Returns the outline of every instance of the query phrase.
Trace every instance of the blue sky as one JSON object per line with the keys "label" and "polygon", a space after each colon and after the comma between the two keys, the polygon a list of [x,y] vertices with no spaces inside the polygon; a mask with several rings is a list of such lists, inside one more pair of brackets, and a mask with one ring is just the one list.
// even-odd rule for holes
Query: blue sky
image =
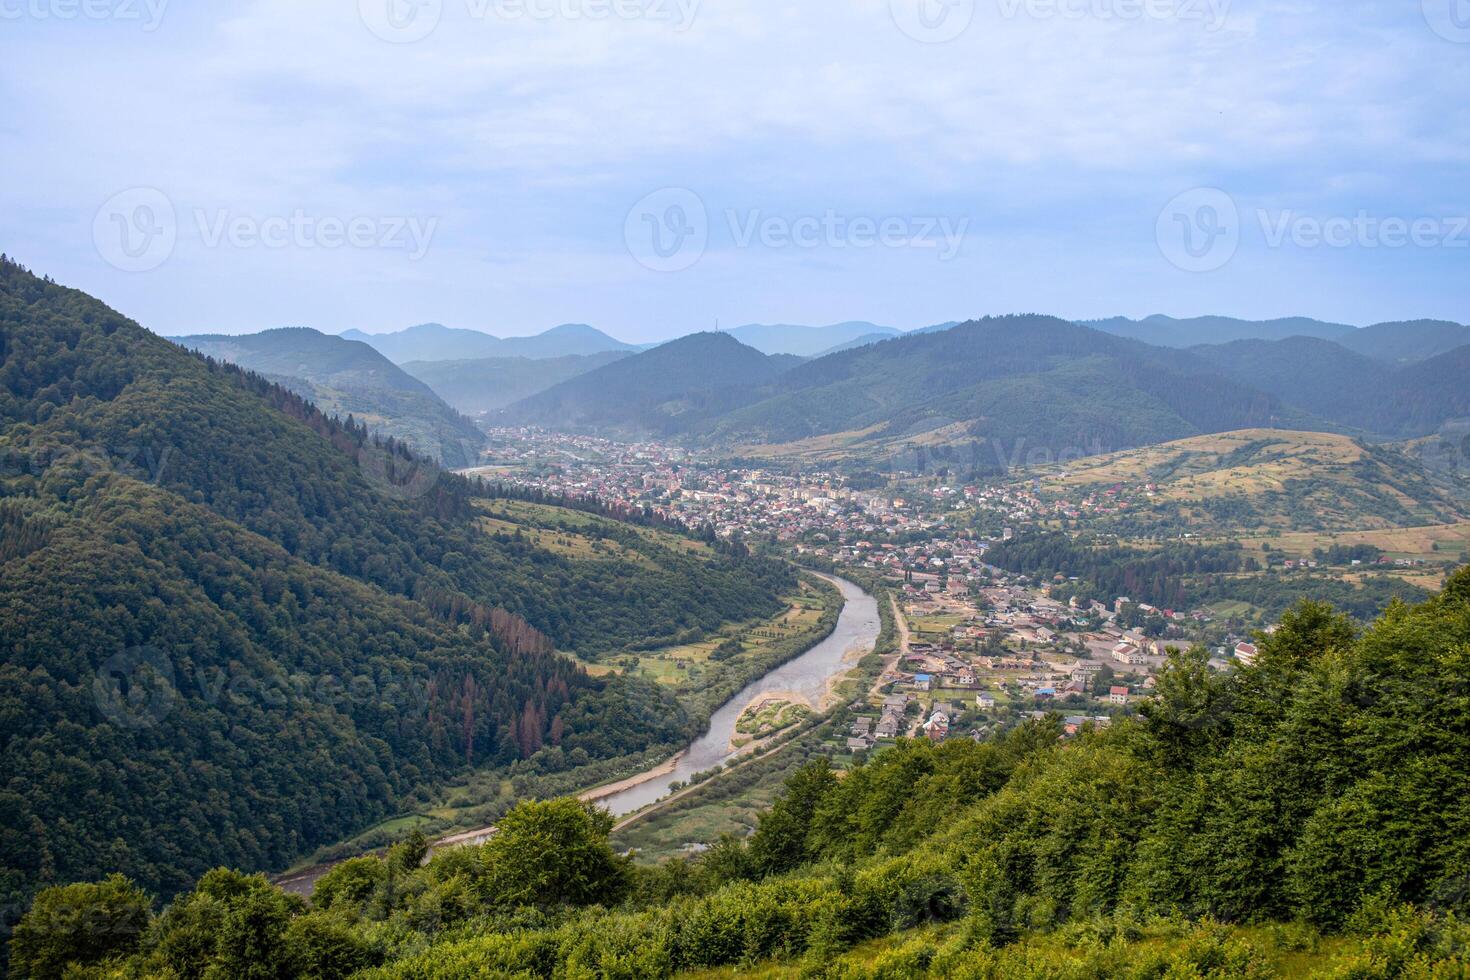
{"label": "blue sky", "polygon": [[1354,323],[1415,317],[1470,318],[1470,0],[852,0],[802,4],[717,0],[0,0],[0,247],[34,269],[93,293],[160,333],[245,332],[286,324],[376,332],[430,320],[515,336],[563,322],[589,322],[634,342],[752,321],[814,323],[861,318],[904,328],[992,313],[1043,312],[1074,318],[1150,314],[1308,315]]}

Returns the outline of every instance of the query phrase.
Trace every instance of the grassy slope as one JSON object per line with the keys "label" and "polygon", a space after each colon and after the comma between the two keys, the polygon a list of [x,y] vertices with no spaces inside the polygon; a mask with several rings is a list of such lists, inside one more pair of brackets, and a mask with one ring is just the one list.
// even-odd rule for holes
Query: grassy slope
{"label": "grassy slope", "polygon": [[[1178,528],[1237,533],[1258,529],[1300,530],[1312,526],[1324,530],[1362,530],[1454,523],[1470,516],[1470,498],[1454,496],[1455,489],[1412,457],[1389,448],[1369,446],[1345,436],[1326,433],[1255,429],[1200,436],[1145,448],[1053,465],[1033,472],[1043,489],[1077,495],[1082,492],[1124,485],[1156,484],[1148,503]],[[1222,512],[1223,503],[1242,502],[1246,508]],[[1315,518],[1311,523],[1302,521],[1304,512]]]}

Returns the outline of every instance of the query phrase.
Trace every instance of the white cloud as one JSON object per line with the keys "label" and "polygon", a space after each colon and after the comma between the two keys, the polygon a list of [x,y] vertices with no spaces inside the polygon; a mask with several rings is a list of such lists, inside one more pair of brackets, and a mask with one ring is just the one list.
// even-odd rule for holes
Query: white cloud
{"label": "white cloud", "polygon": [[[186,295],[122,284],[144,314],[173,320],[190,300],[248,312],[275,275],[355,283],[312,302],[308,287],[291,290],[304,315],[350,320],[423,302],[409,290],[436,290],[469,311],[481,287],[517,317],[565,306],[554,293],[581,290],[597,305],[566,317],[614,324],[620,310],[652,310],[660,294],[685,309],[696,290],[729,282],[733,298],[761,291],[774,267],[750,254],[721,257],[717,282],[708,270],[671,282],[643,277],[622,252],[621,223],[630,203],[663,184],[695,187],[712,205],[817,214],[827,207],[969,215],[990,235],[1014,234],[1083,263],[1149,268],[1147,235],[1161,203],[1190,185],[1225,185],[1245,203],[1294,201],[1299,206],[1470,210],[1462,188],[1470,145],[1467,50],[1432,34],[1417,13],[1363,2],[1236,0],[1219,31],[1193,21],[1040,15],[1028,0],[1008,19],[1009,0],[980,0],[970,29],[949,44],[918,44],[896,29],[886,0],[784,6],[764,0],[703,0],[687,31],[647,20],[481,19],[468,16],[470,0],[446,0],[439,27],[419,43],[386,44],[364,26],[354,0],[245,0],[218,17],[206,9],[172,9],[158,33],[92,32],[85,47],[72,47],[64,25],[25,25],[8,37],[0,90],[15,109],[0,170],[0,210],[7,227],[32,227],[41,213],[57,217],[27,234],[62,277],[108,281],[86,239],[95,207],[122,187],[161,187],[183,208],[227,208],[262,218],[299,207],[336,214],[419,214],[441,222],[432,256],[395,274],[391,255],[194,255],[183,242],[180,263],[220,293],[191,298],[189,280],[166,268],[149,281]],[[868,257],[833,256],[819,296],[853,295],[855,305],[891,305],[889,282]],[[1002,246],[985,275],[1020,290],[1018,308],[1044,309],[1051,285],[1018,258],[1009,278]],[[892,265],[927,281],[938,305],[972,303],[974,283],[898,262]],[[778,256],[774,305],[799,301],[802,282]],[[820,319],[865,315],[847,308]]]}

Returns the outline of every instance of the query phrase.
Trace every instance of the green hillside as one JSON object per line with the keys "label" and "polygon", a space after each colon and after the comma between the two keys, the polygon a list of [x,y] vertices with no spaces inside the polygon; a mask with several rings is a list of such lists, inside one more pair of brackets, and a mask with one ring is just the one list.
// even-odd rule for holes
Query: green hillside
{"label": "green hillside", "polygon": [[242,336],[206,335],[172,338],[182,346],[261,374],[306,398],[327,414],[355,418],[373,433],[405,442],[415,451],[455,469],[472,465],[485,439],[471,421],[458,414],[427,385],[408,374],[370,346],[304,328],[283,328]]}
{"label": "green hillside", "polygon": [[650,684],[589,676],[553,648],[593,658],[603,651],[698,637],[728,621],[773,615],[796,580],[784,564],[671,543],[628,527],[622,547],[582,558],[536,547],[525,537],[484,530],[475,486],[324,414],[294,393],[240,369],[185,352],[90,298],[0,263],[0,647],[0,890],[12,908],[40,885],[120,871],[166,895],[220,861],[246,869],[276,868],[399,811],[411,795],[468,769],[516,764],[524,774],[557,772],[681,742],[699,722]]}
{"label": "green hillside", "polygon": [[1290,419],[1312,428],[1309,416],[1258,390],[1220,377],[1187,352],[1158,348],[1047,317],[1026,316],[978,320],[943,332],[897,338],[885,343],[831,355],[795,368],[768,388],[763,398],[712,423],[704,433],[715,441],[738,444],[748,455],[821,455],[837,438],[842,456],[875,459],[923,448],[943,447],[961,471],[996,469],[1014,452],[1077,455]]}
{"label": "green hillside", "polygon": [[[217,869],[155,919],[142,896],[120,880],[45,894],[17,932],[15,961],[58,970],[70,959],[106,963],[120,975],[240,975],[432,980],[469,977],[729,977],[1222,978],[1460,978],[1470,972],[1470,832],[1470,706],[1463,692],[1470,638],[1470,570],[1461,570],[1438,596],[1416,607],[1397,605],[1366,630],[1308,600],[1262,636],[1255,665],[1216,674],[1202,650],[1175,654],[1135,716],[1067,737],[1053,715],[989,740],[902,741],[838,777],[823,758],[797,771],[749,839],[724,838],[701,856],[646,868],[615,854],[606,841],[612,819],[573,800],[524,803],[508,814],[487,844],[437,853],[421,868],[424,842],[409,838],[385,856],[346,862],[321,879],[309,903],[287,898],[264,882]],[[100,906],[125,926],[100,933],[82,913]]]}
{"label": "green hillside", "polygon": [[1447,321],[1431,320],[1415,320],[1375,324],[1353,332],[1340,338],[1338,342],[1349,349],[1373,358],[1392,363],[1411,363],[1424,360],[1470,344],[1470,326]]}
{"label": "green hillside", "polygon": [[1191,352],[1227,378],[1256,387],[1317,416],[1353,430],[1396,438],[1420,436],[1435,432],[1446,420],[1470,414],[1470,386],[1464,383],[1470,368],[1470,343],[1403,365],[1374,359],[1327,340],[1299,337],[1280,341],[1241,341],[1221,346],[1193,348]]}
{"label": "green hillside", "polygon": [[1024,473],[1045,495],[1081,506],[1089,497],[1095,506],[1111,501],[1110,509],[1087,515],[1088,526],[1127,535],[1194,533],[1235,536],[1244,533],[1363,530],[1454,523],[1470,517],[1470,484],[1437,473],[1417,458],[1397,449],[1329,433],[1258,429],[1199,436],[1143,448],[1032,468]]}

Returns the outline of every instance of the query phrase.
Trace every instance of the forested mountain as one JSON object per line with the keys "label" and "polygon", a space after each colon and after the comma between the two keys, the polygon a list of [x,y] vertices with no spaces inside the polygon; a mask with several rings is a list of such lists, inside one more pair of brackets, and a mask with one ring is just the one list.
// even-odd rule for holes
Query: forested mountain
{"label": "forested mountain", "polygon": [[214,358],[236,364],[279,383],[314,403],[323,412],[364,422],[371,433],[405,442],[412,450],[454,469],[472,465],[485,438],[470,420],[458,414],[427,385],[407,373],[369,345],[303,328],[282,328],[241,336],[201,335],[172,338],[178,344]]}
{"label": "forested mountain", "polygon": [[1005,470],[1014,459],[1089,454],[1208,432],[1276,423],[1311,428],[1313,421],[1267,393],[1223,379],[1187,352],[1153,347],[1048,317],[1022,316],[975,321],[940,332],[907,336],[805,363],[765,386],[749,403],[694,429],[697,438],[745,447],[757,455],[832,457],[844,461],[907,460],[907,454],[925,451],[965,472]]}
{"label": "forested mountain", "polygon": [[576,355],[586,356],[611,351],[632,352],[638,350],[637,346],[620,341],[597,329],[585,324],[562,324],[533,336],[502,338],[494,353],[506,357],[549,358]]}
{"label": "forested mountain", "polygon": [[398,364],[416,361],[463,360],[496,357],[546,358],[593,354],[616,350],[631,351],[638,349],[585,324],[563,324],[536,335],[525,337],[500,338],[479,331],[451,328],[438,324],[425,324],[390,333],[368,334],[355,330],[344,331],[342,337],[367,343]]}
{"label": "forested mountain", "polygon": [[1403,420],[1405,430],[1411,432],[1429,432],[1439,429],[1448,418],[1463,423],[1470,413],[1470,343],[1450,351],[1404,367],[1397,373],[1398,396],[1395,408],[1395,417]]}
{"label": "forested mountain", "polygon": [[796,360],[788,355],[768,356],[739,342],[729,333],[692,334],[579,376],[510,406],[504,417],[511,422],[621,433],[673,434],[686,431],[756,397],[756,390],[792,367]]}
{"label": "forested mountain", "polygon": [[902,332],[894,328],[878,325],[865,321],[850,321],[824,326],[809,326],[786,324],[748,324],[731,329],[727,333],[742,343],[768,354],[791,354],[804,357],[817,356],[861,338],[868,338],[867,343],[876,338],[898,336]]}
{"label": "forested mountain", "polygon": [[1439,320],[1416,320],[1412,321],[1382,323],[1366,327],[1343,336],[1338,340],[1344,347],[1364,355],[1387,362],[1406,363],[1421,361],[1470,344],[1470,326]]}
{"label": "forested mountain", "polygon": [[729,552],[694,553],[633,535],[622,552],[580,559],[482,531],[473,497],[488,491],[322,413],[301,397],[254,374],[184,351],[86,296],[0,262],[0,700],[0,892],[10,908],[38,885],[118,870],[166,894],[221,861],[242,868],[277,867],[393,813],[410,794],[468,768],[521,761],[528,771],[551,771],[681,740],[688,720],[679,706],[654,688],[619,678],[594,679],[552,648],[586,654],[711,630],[726,620],[772,615],[795,580],[786,566]]}
{"label": "forested mountain", "polygon": [[1294,317],[1260,321],[1252,321],[1220,316],[1205,316],[1181,319],[1156,314],[1137,321],[1121,317],[1084,322],[1085,326],[1159,346],[1184,348],[1204,344],[1219,344],[1248,339],[1281,339],[1297,336],[1337,339],[1348,335],[1356,329],[1351,325],[1325,322],[1305,317]]}
{"label": "forested mountain", "polygon": [[1224,375],[1244,384],[1251,384],[1313,414],[1343,426],[1383,436],[1410,437],[1434,433],[1447,419],[1470,414],[1470,345],[1401,366],[1350,351],[1336,342],[1299,337],[1280,341],[1241,341],[1225,345],[1192,348],[1191,352]]}
{"label": "forested mountain", "polygon": [[426,384],[458,411],[475,414],[496,410],[574,377],[629,356],[627,351],[606,351],[601,353],[537,359],[526,357],[496,357],[466,360],[432,361],[412,361],[404,364],[403,369]]}
{"label": "forested mountain", "polygon": [[[1463,383],[1466,348],[1401,367],[1355,353],[1328,339],[1300,336],[1188,348],[1163,347],[1045,316],[1010,316],[913,333],[789,365],[740,346],[729,335],[695,335],[577,378],[509,407],[506,419],[556,427],[675,436],[748,455],[856,465],[915,465],[918,455],[967,473],[1005,470],[1019,462],[1092,455],[1204,434],[1259,427],[1340,432],[1397,439],[1434,433],[1446,420],[1470,414],[1470,387]],[[1299,329],[1302,321],[1271,321],[1280,330]]]}
{"label": "forested mountain", "polygon": [[1354,352],[1331,340],[1301,336],[1276,341],[1255,339],[1191,348],[1191,352],[1222,374],[1241,383],[1250,384],[1320,416],[1353,425],[1348,418],[1365,417],[1370,406],[1378,405],[1392,391],[1392,370],[1384,363]]}

